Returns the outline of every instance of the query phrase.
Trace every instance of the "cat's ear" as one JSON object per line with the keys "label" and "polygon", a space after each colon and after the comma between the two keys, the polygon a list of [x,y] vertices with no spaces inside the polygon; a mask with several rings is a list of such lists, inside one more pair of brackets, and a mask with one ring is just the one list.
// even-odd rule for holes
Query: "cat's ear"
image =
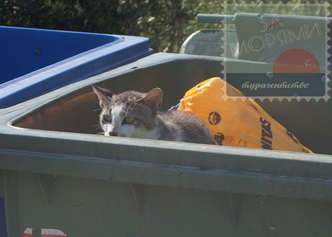
{"label": "cat's ear", "polygon": [[145,102],[145,103],[150,105],[151,106],[152,106],[154,112],[156,112],[160,109],[163,97],[163,93],[161,89],[159,88],[155,88],[151,90],[141,99]]}
{"label": "cat's ear", "polygon": [[93,90],[96,94],[98,96],[99,102],[100,107],[104,107],[108,106],[110,102],[113,95],[113,93],[106,89],[98,86],[92,86]]}

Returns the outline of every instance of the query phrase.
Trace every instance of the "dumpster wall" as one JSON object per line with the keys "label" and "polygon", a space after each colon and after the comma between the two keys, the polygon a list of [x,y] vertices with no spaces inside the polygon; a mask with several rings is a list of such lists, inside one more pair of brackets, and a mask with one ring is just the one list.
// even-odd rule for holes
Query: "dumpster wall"
{"label": "dumpster wall", "polygon": [[[313,154],[224,147],[218,146],[102,136],[96,135],[99,110],[98,100],[90,88],[93,83],[119,92],[130,89],[145,91],[157,86],[164,90],[164,110],[176,104],[186,91],[199,82],[213,76],[220,76],[222,58],[159,53],[127,65],[62,88],[43,96],[0,111],[0,169],[4,170],[4,187],[8,236],[19,236],[29,228],[39,231],[43,229],[57,229],[70,236],[205,236],[207,232],[211,236],[312,236],[331,237],[332,165],[331,155]],[[269,113],[297,135],[304,144],[319,153],[331,154],[332,150],[324,140],[330,141],[331,128],[329,124],[331,113],[329,102],[302,102],[268,101],[261,104]],[[238,61],[232,66],[243,68],[253,66],[243,61]],[[320,123],[312,123],[318,118]]]}
{"label": "dumpster wall", "polygon": [[[284,198],[265,197],[250,195],[241,195],[224,192],[219,192],[146,185],[134,185],[126,183],[57,176],[49,187],[49,205],[43,198],[37,176],[31,173],[20,172],[16,175],[18,186],[16,195],[19,197],[15,205],[19,221],[18,236],[27,228],[55,228],[59,229],[69,236],[79,236],[83,237],[96,236],[158,236],[162,237],[175,236],[206,236],[206,232],[211,236],[246,236],[250,237],[265,236],[311,236],[328,237],[332,233],[331,218],[331,202],[323,202]],[[25,203],[29,199],[29,206]],[[318,217],[315,221],[313,217]]]}

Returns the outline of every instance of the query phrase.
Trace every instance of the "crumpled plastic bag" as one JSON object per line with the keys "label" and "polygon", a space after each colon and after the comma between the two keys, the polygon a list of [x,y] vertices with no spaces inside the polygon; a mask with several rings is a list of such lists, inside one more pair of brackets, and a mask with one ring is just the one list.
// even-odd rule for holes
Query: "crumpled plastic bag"
{"label": "crumpled plastic bag", "polygon": [[[283,150],[288,151],[312,153],[312,151],[300,143],[294,135],[274,119],[258,105],[255,101],[248,97],[244,97],[240,91],[230,85],[219,77],[214,77],[203,82],[190,89],[181,100],[178,107],[178,111],[189,111],[201,118],[211,131],[216,144],[227,146],[268,149],[271,150]],[[224,90],[221,89],[227,85],[227,92],[242,98],[238,99],[233,99],[225,97]]]}

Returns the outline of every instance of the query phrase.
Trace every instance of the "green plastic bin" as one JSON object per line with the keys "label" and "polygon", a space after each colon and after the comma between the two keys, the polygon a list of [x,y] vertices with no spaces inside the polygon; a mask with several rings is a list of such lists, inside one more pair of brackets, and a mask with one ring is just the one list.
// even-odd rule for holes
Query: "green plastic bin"
{"label": "green plastic bin", "polygon": [[[329,75],[331,68],[331,17],[279,14],[259,13],[263,6],[257,6],[256,13],[238,12],[233,15],[203,14],[198,14],[197,21],[201,23],[222,23],[217,30],[202,30],[195,32],[186,39],[180,49],[180,53],[194,55],[218,56],[223,58],[223,67],[222,78],[248,96],[260,99],[284,99],[291,100],[295,97],[307,99],[321,99],[328,100],[330,87],[331,75]],[[308,10],[314,8],[317,14],[324,14],[323,5],[316,5],[317,8],[307,5]],[[296,89],[294,90],[279,90],[286,87]],[[265,86],[257,90],[257,86],[261,85]],[[277,90],[270,89],[278,86]],[[241,12],[241,7],[237,10]],[[283,12],[281,7],[279,12]],[[302,87],[302,90],[297,90]]]}
{"label": "green plastic bin", "polygon": [[[180,49],[180,53],[198,55],[221,56],[226,58],[230,58],[262,62],[275,62],[277,56],[286,51],[298,48],[305,49],[317,58],[319,64],[325,67],[326,61],[327,42],[329,38],[328,34],[331,29],[331,17],[313,16],[307,16],[275,14],[249,13],[238,12],[234,15],[202,14],[197,14],[197,21],[200,23],[223,23],[226,29],[200,30],[192,34],[185,40]],[[229,25],[232,25],[234,29],[229,29]]]}
{"label": "green plastic bin", "polygon": [[[131,89],[146,91],[157,86],[163,89],[165,95],[163,108],[167,109],[178,102],[186,90],[205,79],[220,75],[222,58],[174,54],[158,53],[135,62],[62,88],[37,98],[0,111],[0,167],[3,177],[3,190],[5,201],[8,236],[40,236],[44,233],[57,233],[57,236],[80,237],[103,236],[160,236],[217,236],[242,237],[273,236],[330,237],[332,233],[332,149],[330,144],[332,131],[331,121],[332,117],[331,100],[315,102],[283,101],[265,101],[261,104],[272,116],[296,134],[300,141],[317,153],[312,154],[239,148],[116,137],[96,136],[98,120],[98,101],[91,89],[92,84],[107,87],[116,92]],[[247,66],[247,61],[237,61],[238,68]]]}

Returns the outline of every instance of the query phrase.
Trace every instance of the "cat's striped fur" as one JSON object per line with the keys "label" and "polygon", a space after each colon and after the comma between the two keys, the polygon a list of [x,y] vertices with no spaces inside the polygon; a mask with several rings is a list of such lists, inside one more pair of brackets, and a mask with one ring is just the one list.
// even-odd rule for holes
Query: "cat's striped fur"
{"label": "cat's striped fur", "polygon": [[163,92],[159,88],[155,88],[146,94],[134,91],[128,91],[118,94],[114,94],[104,88],[93,86],[93,90],[97,95],[99,99],[99,103],[102,110],[100,116],[100,124],[104,132],[104,136],[116,136],[140,138],[164,140],[196,143],[213,144],[211,133],[202,121],[195,115],[185,112],[173,111],[159,112],[163,96]]}

